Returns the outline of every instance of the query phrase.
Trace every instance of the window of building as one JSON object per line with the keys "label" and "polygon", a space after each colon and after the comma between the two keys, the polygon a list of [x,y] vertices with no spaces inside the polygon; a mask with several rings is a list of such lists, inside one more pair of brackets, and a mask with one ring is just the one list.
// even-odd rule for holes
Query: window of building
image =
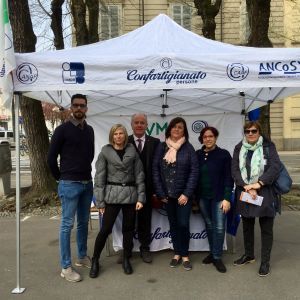
{"label": "window of building", "polygon": [[100,40],[104,40],[112,38],[119,36],[121,32],[120,28],[121,21],[120,23],[120,18],[121,6],[119,5],[106,5],[104,8],[103,5],[100,9],[100,19],[99,26],[100,24],[99,32],[99,36]]}
{"label": "window of building", "polygon": [[172,10],[173,20],[177,23],[183,27],[188,30],[191,30],[192,9],[193,8],[189,5],[185,4],[173,4],[172,6]]}

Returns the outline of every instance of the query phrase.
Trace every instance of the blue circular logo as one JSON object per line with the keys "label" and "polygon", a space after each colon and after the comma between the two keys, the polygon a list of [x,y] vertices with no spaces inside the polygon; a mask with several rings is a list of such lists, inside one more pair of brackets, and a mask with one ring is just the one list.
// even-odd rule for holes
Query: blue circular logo
{"label": "blue circular logo", "polygon": [[16,74],[17,78],[21,83],[26,84],[31,84],[35,82],[37,80],[38,76],[38,71],[36,67],[33,64],[29,63],[21,63],[23,64],[19,65],[16,71]]}
{"label": "blue circular logo", "polygon": [[170,69],[172,66],[172,60],[169,58],[163,58],[160,62],[160,64],[161,68],[166,69]]}
{"label": "blue circular logo", "polygon": [[246,66],[242,64],[238,63],[232,63],[227,66],[227,74],[230,79],[234,81],[241,81],[245,79],[248,76],[249,72],[249,68]]}
{"label": "blue circular logo", "polygon": [[206,121],[200,120],[196,120],[198,121],[194,121],[191,127],[192,127],[193,132],[198,133],[200,133],[202,129],[208,126],[208,123]]}

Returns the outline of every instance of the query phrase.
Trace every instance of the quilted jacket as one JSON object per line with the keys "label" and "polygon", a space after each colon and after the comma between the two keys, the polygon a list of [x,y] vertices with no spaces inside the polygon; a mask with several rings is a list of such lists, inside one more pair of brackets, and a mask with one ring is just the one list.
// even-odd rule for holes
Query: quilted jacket
{"label": "quilted jacket", "polygon": [[[98,157],[96,164],[96,173],[94,179],[94,193],[96,200],[96,206],[99,208],[104,208],[106,203],[111,204],[132,204],[138,201],[145,203],[145,190],[143,166],[135,147],[131,144],[127,144],[122,162],[117,153],[112,146],[109,144],[103,147]],[[130,183],[130,186],[114,185],[109,184],[110,182],[123,184]],[[131,183],[135,183],[135,185],[131,185]]]}

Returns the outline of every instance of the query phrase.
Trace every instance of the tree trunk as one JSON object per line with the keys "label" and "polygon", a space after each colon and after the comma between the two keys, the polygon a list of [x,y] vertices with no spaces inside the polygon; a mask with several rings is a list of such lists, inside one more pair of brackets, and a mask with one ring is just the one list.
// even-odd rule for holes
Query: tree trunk
{"label": "tree trunk", "polygon": [[[270,4],[271,0],[263,0],[265,1],[257,0],[246,0],[250,29],[250,34],[247,46],[256,47],[273,47],[273,46],[268,36],[269,21],[270,15]],[[262,127],[263,135],[270,138],[271,134],[270,125],[270,103],[260,108],[260,114],[259,121]]]}
{"label": "tree trunk", "polygon": [[196,7],[198,11],[198,15],[200,15],[202,19],[203,23],[202,32],[204,37],[214,40],[215,40],[215,33],[216,25],[215,18],[219,11],[222,1],[223,0],[216,0],[214,5],[211,4],[211,0],[194,0],[195,7]]}
{"label": "tree trunk", "polygon": [[86,4],[88,8],[89,14],[89,26],[88,30],[89,34],[88,41],[89,39],[89,43],[94,43],[99,41],[98,27],[99,17],[99,0],[86,0]]}
{"label": "tree trunk", "polygon": [[75,34],[77,45],[78,46],[88,44],[89,40],[88,36],[89,36],[87,27],[86,22],[86,8],[85,4],[83,0],[72,0],[71,3],[71,8],[75,30]]}
{"label": "tree trunk", "polygon": [[56,185],[54,179],[52,180],[52,176],[48,167],[47,162],[47,156],[49,145],[48,133],[45,124],[41,102],[32,99],[27,97],[23,97],[21,101],[21,110],[23,118],[23,122],[27,138],[28,145],[29,149],[29,156],[31,164],[32,180],[32,191],[35,193],[53,191]]}
{"label": "tree trunk", "polygon": [[263,0],[265,1],[257,0],[246,0],[248,15],[250,28],[251,32],[248,41],[248,46],[257,47],[273,47],[273,46],[268,36],[269,23],[270,13],[270,4],[271,0]]}
{"label": "tree trunk", "polygon": [[[53,191],[55,185],[55,181],[50,174],[50,171],[46,163],[46,156],[48,151],[49,143],[47,132],[42,109],[41,102],[25,97],[20,102],[20,108],[24,123],[24,127],[28,140],[29,156],[31,164],[32,180],[31,194],[35,194],[40,195],[41,193]],[[28,4],[28,0],[15,0],[9,2],[10,17],[14,40],[14,48],[16,52],[35,52],[36,37],[33,31]]]}
{"label": "tree trunk", "polygon": [[52,0],[51,7],[52,12],[51,17],[51,28],[53,32],[54,36],[54,45],[57,50],[64,49],[64,43],[62,25],[62,6],[65,0]]}

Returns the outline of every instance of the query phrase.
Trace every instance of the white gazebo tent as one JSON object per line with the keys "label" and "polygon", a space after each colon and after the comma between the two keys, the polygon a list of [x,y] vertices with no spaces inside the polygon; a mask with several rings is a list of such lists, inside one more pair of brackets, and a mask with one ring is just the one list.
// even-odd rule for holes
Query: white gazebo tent
{"label": "white gazebo tent", "polygon": [[[151,116],[162,118],[177,115],[189,116],[197,119],[209,116],[213,119],[221,116],[227,120],[233,130],[242,126],[244,113],[264,105],[268,102],[298,93],[300,89],[300,48],[255,48],[235,46],[206,39],[184,29],[165,15],[159,15],[144,26],[122,36],[110,40],[66,50],[38,53],[16,54],[17,65],[13,75],[15,92],[19,92],[38,100],[53,102],[62,107],[69,107],[71,94],[82,93],[87,95],[89,100],[89,120],[98,127],[103,123],[131,115],[135,112],[144,112]],[[235,138],[239,139],[241,134],[235,131]],[[233,140],[228,144],[233,145]]]}
{"label": "white gazebo tent", "polygon": [[[227,120],[235,117],[243,123],[243,114],[267,103],[300,92],[300,73],[299,48],[256,48],[236,46],[206,39],[186,30],[165,15],[159,15],[144,26],[122,36],[109,40],[65,50],[20,54],[16,55],[17,66],[14,72],[14,89],[38,100],[48,101],[64,107],[69,107],[71,95],[77,92],[87,94],[89,101],[89,120],[97,127],[108,118],[131,115],[135,112],[145,112],[149,115],[164,116],[180,115],[197,117],[202,116],[226,116]],[[104,144],[105,139],[98,144]],[[227,145],[233,145],[231,140]],[[239,131],[238,138],[242,135]]]}

